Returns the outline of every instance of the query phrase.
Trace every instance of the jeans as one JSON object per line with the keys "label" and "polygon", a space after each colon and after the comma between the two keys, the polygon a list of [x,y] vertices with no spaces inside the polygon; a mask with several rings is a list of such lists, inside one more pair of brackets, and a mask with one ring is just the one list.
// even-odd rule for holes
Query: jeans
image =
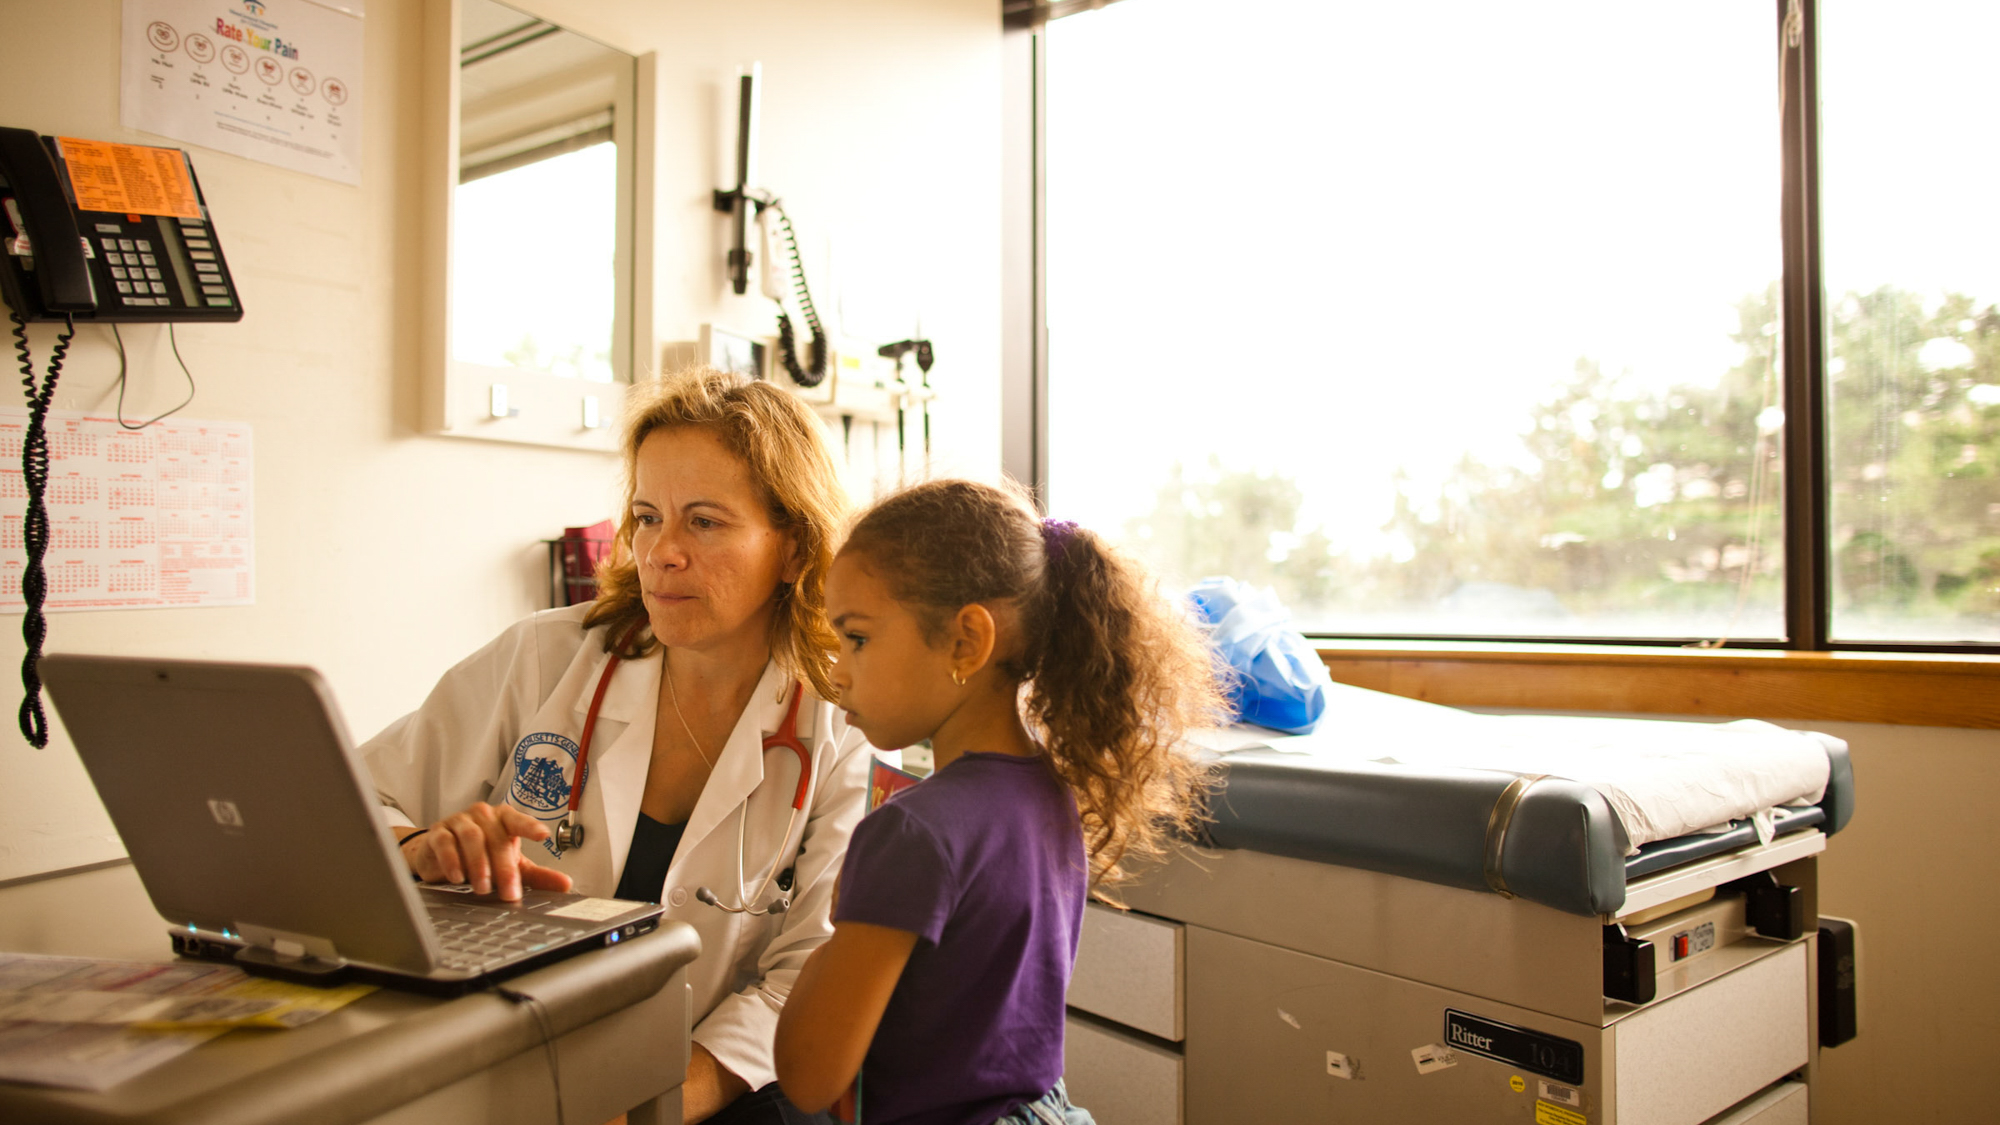
{"label": "jeans", "polygon": [[1059,1078],[1054,1087],[1035,1102],[1022,1105],[995,1121],[994,1125],[1096,1125],[1088,1111],[1069,1103],[1065,1082]]}

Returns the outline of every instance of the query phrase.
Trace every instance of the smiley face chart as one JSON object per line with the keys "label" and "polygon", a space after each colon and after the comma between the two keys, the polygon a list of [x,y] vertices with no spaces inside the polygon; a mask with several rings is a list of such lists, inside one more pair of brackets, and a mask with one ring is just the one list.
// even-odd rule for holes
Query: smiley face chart
{"label": "smiley face chart", "polygon": [[360,183],[363,0],[127,0],[123,7],[120,121],[123,125],[356,186]]}

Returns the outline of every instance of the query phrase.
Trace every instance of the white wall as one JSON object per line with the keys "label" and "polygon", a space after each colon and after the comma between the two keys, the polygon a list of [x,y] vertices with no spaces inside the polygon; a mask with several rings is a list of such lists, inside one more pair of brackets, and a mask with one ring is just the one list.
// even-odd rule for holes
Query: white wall
{"label": "white wall", "polygon": [[[613,514],[616,464],[611,457],[416,434],[417,187],[420,0],[370,0],[366,22],[364,177],[358,189],[191,146],[191,152],[247,312],[241,324],[181,326],[179,344],[201,387],[186,416],[251,423],[255,441],[257,599],[254,607],[52,614],[49,650],[306,662],[325,672],[360,738],[417,704],[441,671],[515,618],[545,604],[541,538]],[[746,0],[719,6],[684,0],[517,0],[517,5],[630,51],[660,52],[656,322],[660,340],[689,339],[704,320],[769,332],[771,303],[727,295],[720,268],[723,225],[707,206],[715,175],[718,86],[745,60],[765,64],[763,179],[782,194],[805,240],[823,310],[849,309],[855,330],[892,340],[920,319],[941,357],[932,381],[945,389],[935,425],[944,469],[988,477],[998,470],[1000,27],[993,0]],[[0,69],[0,124],[91,138],[177,144],[118,125],[119,3],[115,0],[0,0],[7,61]],[[10,725],[0,740],[0,881],[123,854],[60,727],[47,750],[30,749]],[[135,326],[124,332],[134,360],[128,415],[170,407],[182,389],[161,326]],[[108,410],[116,365],[104,328],[81,329],[55,405],[62,410]],[[0,617],[1,714],[14,712],[19,617]],[[54,333],[34,331],[39,356]]]}
{"label": "white wall", "polygon": [[1987,1044],[2000,1020],[1993,1008],[2000,995],[2000,960],[1992,951],[2000,926],[2000,834],[1994,827],[1993,795],[2000,792],[2000,731],[1786,720],[1782,725],[1820,730],[1848,740],[1856,778],[1856,813],[1850,828],[1830,840],[1820,867],[1820,912],[1859,922],[1859,1038],[1821,1054],[1813,1120],[1828,1125],[1897,1121],[1969,1122],[1994,1118]]}

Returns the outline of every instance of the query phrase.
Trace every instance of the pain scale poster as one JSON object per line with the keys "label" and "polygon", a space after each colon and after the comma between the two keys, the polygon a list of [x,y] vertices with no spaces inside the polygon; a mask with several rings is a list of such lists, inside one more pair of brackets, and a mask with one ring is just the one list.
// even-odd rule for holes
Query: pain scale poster
{"label": "pain scale poster", "polygon": [[121,116],[122,125],[349,184],[359,185],[361,170],[363,0],[123,0]]}

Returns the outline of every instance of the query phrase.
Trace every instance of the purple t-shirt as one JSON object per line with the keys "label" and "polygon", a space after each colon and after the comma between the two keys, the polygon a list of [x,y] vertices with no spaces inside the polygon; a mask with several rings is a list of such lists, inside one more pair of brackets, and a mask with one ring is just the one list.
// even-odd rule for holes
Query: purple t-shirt
{"label": "purple t-shirt", "polygon": [[919,937],[875,1034],[863,1067],[862,1114],[869,1125],[982,1125],[1048,1091],[1063,1073],[1064,1006],[1089,879],[1075,800],[1042,759],[971,752],[866,816],[855,830],[845,859],[835,921],[868,923],[915,933]]}

